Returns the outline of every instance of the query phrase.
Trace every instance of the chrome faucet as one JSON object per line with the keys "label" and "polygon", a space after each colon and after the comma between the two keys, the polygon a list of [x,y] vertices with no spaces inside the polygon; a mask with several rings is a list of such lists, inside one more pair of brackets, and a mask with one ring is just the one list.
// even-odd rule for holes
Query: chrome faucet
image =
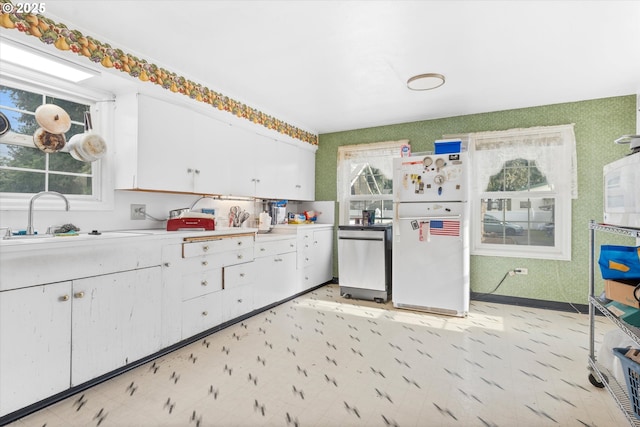
{"label": "chrome faucet", "polygon": [[29,203],[28,218],[28,223],[26,233],[28,235],[34,235],[33,222],[33,209],[35,200],[42,196],[47,195],[53,195],[57,196],[61,198],[65,201],[65,210],[68,211],[70,207],[68,199],[62,194],[58,192],[52,191],[43,191],[36,194],[31,198]]}

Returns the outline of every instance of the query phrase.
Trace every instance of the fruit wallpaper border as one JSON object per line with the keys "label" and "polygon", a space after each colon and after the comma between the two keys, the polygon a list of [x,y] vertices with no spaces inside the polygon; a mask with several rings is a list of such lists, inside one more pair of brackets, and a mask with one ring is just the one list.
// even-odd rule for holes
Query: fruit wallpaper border
{"label": "fruit wallpaper border", "polygon": [[216,108],[283,134],[314,145],[318,145],[318,135],[305,131],[251,107],[160,67],[99,41],[76,30],[72,30],[62,23],[58,23],[40,14],[22,13],[8,0],[0,0],[2,11],[0,15],[0,26],[9,29],[14,29],[31,36],[38,38],[42,43],[54,45],[59,50],[72,52],[106,68],[113,68],[141,81],[152,83],[172,92],[182,94],[200,102],[206,103]]}

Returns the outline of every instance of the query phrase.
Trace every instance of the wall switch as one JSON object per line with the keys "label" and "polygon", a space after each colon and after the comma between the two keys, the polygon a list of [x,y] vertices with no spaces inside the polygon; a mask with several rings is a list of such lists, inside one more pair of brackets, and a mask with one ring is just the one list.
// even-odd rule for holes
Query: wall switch
{"label": "wall switch", "polygon": [[515,271],[516,274],[523,275],[527,275],[528,273],[528,268],[516,268]]}
{"label": "wall switch", "polygon": [[144,204],[131,204],[130,207],[130,219],[133,220],[142,220],[146,219],[146,205]]}

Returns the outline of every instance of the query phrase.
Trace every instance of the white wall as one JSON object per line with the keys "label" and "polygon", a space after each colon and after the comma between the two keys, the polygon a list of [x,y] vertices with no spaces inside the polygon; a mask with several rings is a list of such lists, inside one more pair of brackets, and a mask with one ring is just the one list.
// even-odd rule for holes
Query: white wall
{"label": "white wall", "polygon": [[[44,197],[35,201],[33,220],[35,229],[44,233],[49,225],[58,225],[71,223],[80,228],[82,232],[87,232],[95,229],[103,231],[113,230],[165,228],[167,223],[151,220],[130,220],[130,204],[146,204],[147,214],[160,219],[167,219],[170,210],[187,207],[197,200],[198,196],[190,195],[129,191],[115,191],[114,209],[105,211],[90,211],[74,209],[73,201],[70,202],[70,211],[64,211],[64,203],[59,200],[59,209],[47,207],[58,205],[57,200],[51,196],[47,196],[49,203],[43,203]],[[196,210],[202,208],[216,208],[216,216],[228,217],[228,213],[231,206],[237,205],[251,213],[253,218],[257,209],[262,205],[252,201],[218,200],[204,199],[195,206]],[[0,210],[0,226],[9,227],[13,230],[26,229],[28,202],[25,202],[25,210]],[[44,204],[45,208],[38,208]]]}

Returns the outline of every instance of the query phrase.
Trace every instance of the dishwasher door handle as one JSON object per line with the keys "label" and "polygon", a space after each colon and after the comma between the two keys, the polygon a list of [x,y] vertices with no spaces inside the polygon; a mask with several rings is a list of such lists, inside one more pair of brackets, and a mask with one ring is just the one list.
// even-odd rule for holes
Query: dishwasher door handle
{"label": "dishwasher door handle", "polygon": [[384,241],[384,238],[382,237],[379,238],[375,237],[346,237],[344,236],[340,237],[339,235],[338,239],[341,240],[352,240],[371,241]]}

